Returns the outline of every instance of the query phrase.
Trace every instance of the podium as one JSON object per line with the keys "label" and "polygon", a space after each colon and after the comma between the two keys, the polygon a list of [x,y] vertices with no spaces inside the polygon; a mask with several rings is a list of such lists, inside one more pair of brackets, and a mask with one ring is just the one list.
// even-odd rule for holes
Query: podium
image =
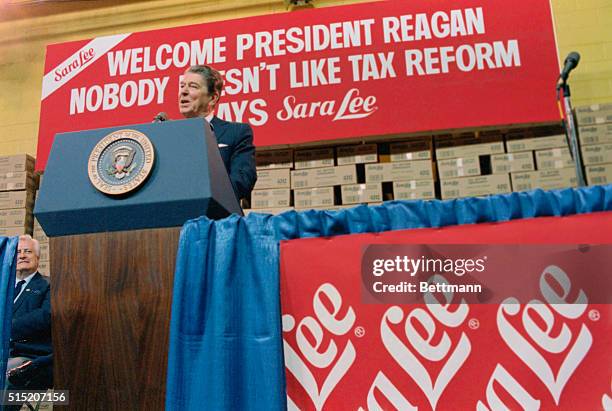
{"label": "podium", "polygon": [[[169,330],[173,280],[180,227],[189,219],[205,215],[211,218],[221,218],[233,213],[242,214],[210,128],[202,118],[150,124],[133,125],[60,134],[55,137],[34,213],[50,239],[52,326],[54,357],[54,388],[69,390],[70,410],[89,410],[164,409]],[[129,144],[124,144],[131,134],[145,135],[152,145],[153,162],[147,177],[130,192],[119,195],[107,195],[95,187],[89,175],[96,172],[111,174],[120,171],[126,173],[129,167],[106,168],[92,161],[93,152],[110,136],[115,139],[114,146],[102,147],[100,158],[120,159]],[[143,163],[143,159],[132,153],[132,164]]]}

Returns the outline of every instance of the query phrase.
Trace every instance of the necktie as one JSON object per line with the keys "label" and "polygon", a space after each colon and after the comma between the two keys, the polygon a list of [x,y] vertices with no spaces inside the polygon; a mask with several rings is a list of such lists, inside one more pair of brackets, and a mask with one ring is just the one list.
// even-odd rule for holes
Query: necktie
{"label": "necktie", "polygon": [[25,280],[21,280],[16,284],[14,294],[14,299],[16,299],[20,292],[22,288],[26,281]]}

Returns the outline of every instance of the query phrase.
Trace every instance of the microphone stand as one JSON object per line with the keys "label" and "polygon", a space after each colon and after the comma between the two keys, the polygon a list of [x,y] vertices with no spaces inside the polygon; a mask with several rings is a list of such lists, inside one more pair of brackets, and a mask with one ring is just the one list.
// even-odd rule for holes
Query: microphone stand
{"label": "microphone stand", "polygon": [[574,160],[578,187],[582,187],[586,186],[585,178],[583,171],[582,162],[578,148],[578,144],[576,131],[570,98],[571,95],[569,86],[566,80],[561,79],[560,83],[557,86],[557,101],[563,100],[564,111],[565,115],[563,119],[564,126],[566,133],[566,137],[570,150],[571,155]]}

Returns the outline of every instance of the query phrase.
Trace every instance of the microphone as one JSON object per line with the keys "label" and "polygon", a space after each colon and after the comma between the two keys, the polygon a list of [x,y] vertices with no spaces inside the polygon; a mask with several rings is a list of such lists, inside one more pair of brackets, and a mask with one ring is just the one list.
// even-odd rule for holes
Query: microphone
{"label": "microphone", "polygon": [[154,123],[158,123],[163,122],[168,120],[168,117],[166,113],[164,112],[160,112],[154,117],[153,122]]}
{"label": "microphone", "polygon": [[576,68],[580,60],[580,54],[576,52],[569,53],[564,62],[564,66],[561,72],[559,78],[563,81],[561,82],[566,82],[570,72],[575,68]]}

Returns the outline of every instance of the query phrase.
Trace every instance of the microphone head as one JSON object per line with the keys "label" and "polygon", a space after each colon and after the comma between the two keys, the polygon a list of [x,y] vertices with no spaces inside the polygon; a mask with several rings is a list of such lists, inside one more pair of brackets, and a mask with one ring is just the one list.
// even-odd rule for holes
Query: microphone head
{"label": "microphone head", "polygon": [[564,64],[566,64],[571,63],[573,67],[576,67],[578,64],[580,60],[581,55],[577,52],[570,52],[566,58]]}
{"label": "microphone head", "polygon": [[160,122],[167,121],[168,119],[168,115],[164,112],[160,112],[155,116],[153,121],[156,122]]}

